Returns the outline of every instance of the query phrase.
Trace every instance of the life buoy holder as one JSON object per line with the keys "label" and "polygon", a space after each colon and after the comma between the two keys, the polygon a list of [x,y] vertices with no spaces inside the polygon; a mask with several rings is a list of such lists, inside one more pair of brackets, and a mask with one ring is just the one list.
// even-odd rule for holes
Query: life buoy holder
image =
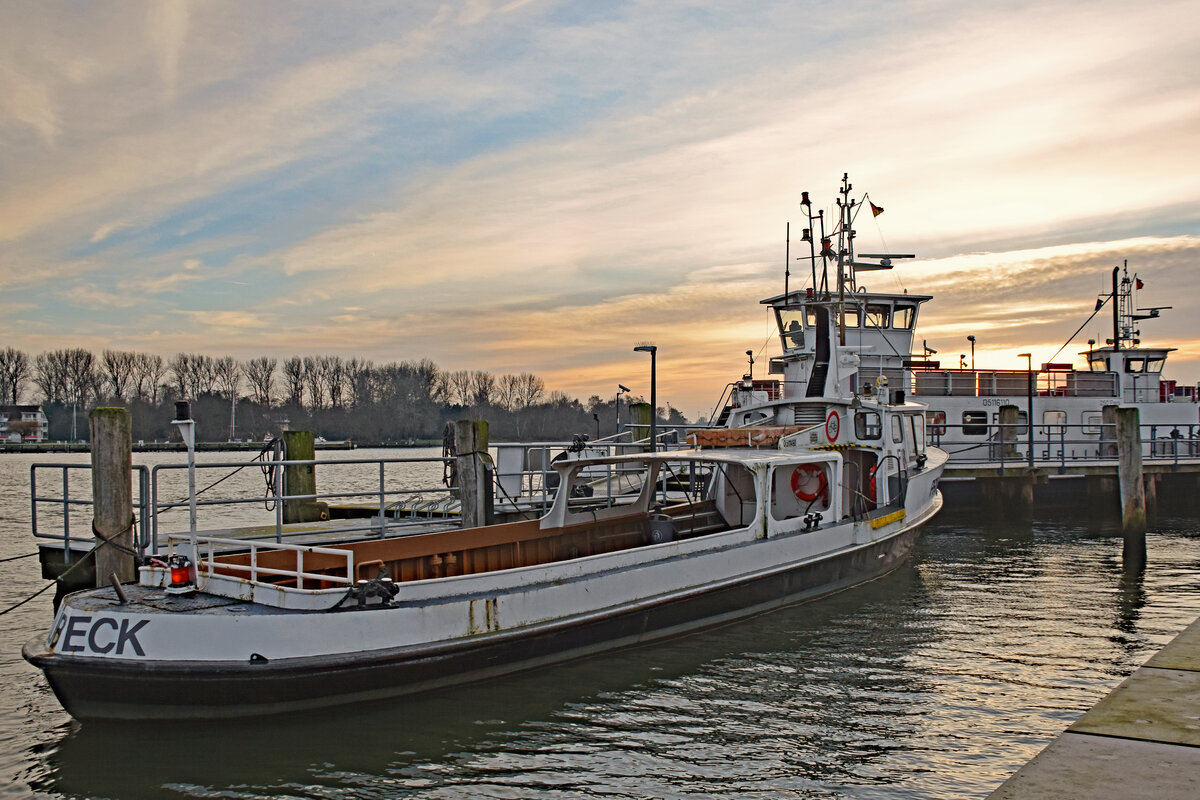
{"label": "life buoy holder", "polygon": [[835,443],[838,438],[840,430],[840,418],[836,410],[830,410],[826,420],[825,429],[827,438],[830,443]]}
{"label": "life buoy holder", "polygon": [[792,473],[790,481],[792,490],[796,497],[805,502],[811,502],[822,496],[827,496],[828,481],[824,469],[815,464],[803,464],[796,467]]}
{"label": "life buoy holder", "polygon": [[871,503],[877,503],[876,473],[880,465],[877,463],[869,470],[868,493],[867,491],[868,499]]}

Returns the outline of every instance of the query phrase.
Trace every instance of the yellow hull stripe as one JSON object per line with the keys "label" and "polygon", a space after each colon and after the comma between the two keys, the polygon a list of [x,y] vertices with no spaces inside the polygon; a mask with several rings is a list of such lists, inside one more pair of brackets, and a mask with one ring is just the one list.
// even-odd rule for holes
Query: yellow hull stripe
{"label": "yellow hull stripe", "polygon": [[877,529],[893,522],[905,519],[907,513],[902,509],[870,521],[870,528]]}

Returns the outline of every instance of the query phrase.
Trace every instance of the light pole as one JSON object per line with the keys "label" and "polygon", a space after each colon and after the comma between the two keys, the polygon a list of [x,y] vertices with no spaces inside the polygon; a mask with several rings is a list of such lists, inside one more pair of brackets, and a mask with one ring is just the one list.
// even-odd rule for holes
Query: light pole
{"label": "light pole", "polygon": [[170,422],[178,427],[182,438],[187,448],[188,461],[189,530],[194,533],[196,529],[197,513],[195,483],[195,422],[191,416],[190,405],[189,401],[178,401],[175,403],[176,409],[176,418]]}
{"label": "light pole", "polygon": [[968,335],[967,339],[970,343],[971,347],[971,370],[974,371],[975,367],[974,361],[975,355],[975,349],[976,337],[972,334],[973,335]]}
{"label": "light pole", "polygon": [[615,401],[615,414],[616,420],[615,435],[620,435],[620,424],[619,420],[620,416],[620,408],[619,406],[620,398],[623,393],[628,394],[631,390],[627,387],[621,384],[618,384],[618,390]]}
{"label": "light pole", "polygon": [[1031,470],[1034,465],[1033,408],[1033,386],[1032,353],[1024,353],[1017,356],[1027,358],[1027,422],[1028,444],[1028,463]]}
{"label": "light pole", "polygon": [[651,452],[656,452],[657,446],[656,403],[656,359],[657,347],[654,345],[639,345],[634,348],[634,352],[646,352],[650,353],[651,359],[651,393],[650,440]]}

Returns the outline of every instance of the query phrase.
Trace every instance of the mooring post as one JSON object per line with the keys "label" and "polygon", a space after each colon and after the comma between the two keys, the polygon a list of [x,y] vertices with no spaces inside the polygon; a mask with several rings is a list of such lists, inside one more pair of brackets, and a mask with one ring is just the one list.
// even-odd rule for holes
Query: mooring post
{"label": "mooring post", "polygon": [[1118,454],[1118,473],[1120,492],[1125,561],[1145,562],[1146,511],[1139,425],[1140,420],[1139,409],[1135,407],[1122,407],[1115,410],[1115,423]]}
{"label": "mooring post", "polygon": [[[329,519],[327,503],[317,501],[310,497],[302,497],[285,501],[283,523],[301,523]],[[315,471],[315,465],[307,465],[285,465],[284,470],[284,495],[290,497],[317,494]],[[315,438],[313,432],[288,430],[282,432],[285,461],[315,461]]]}
{"label": "mooring post", "polygon": [[136,577],[133,543],[132,463],[131,416],[127,409],[112,407],[97,407],[89,413],[93,504],[93,532],[100,546],[95,550],[96,587],[110,585],[114,574],[118,582],[131,583]]}
{"label": "mooring post", "polygon": [[649,440],[652,415],[651,404],[641,402],[629,404],[630,416],[629,428],[631,428],[634,441],[645,438]]}
{"label": "mooring post", "polygon": [[1015,405],[1004,405],[999,408],[998,419],[1000,426],[1000,437],[1004,451],[1005,460],[1016,459],[1019,455],[1017,446],[1018,436],[1018,429],[1020,409]]}
{"label": "mooring post", "polygon": [[1101,445],[1099,456],[1116,458],[1119,452],[1117,440],[1116,423],[1118,406],[1112,405],[1102,406]]}
{"label": "mooring post", "polygon": [[456,468],[461,508],[461,524],[463,528],[480,527],[490,523],[493,517],[490,465],[488,423],[484,420],[457,420],[454,427]]}

